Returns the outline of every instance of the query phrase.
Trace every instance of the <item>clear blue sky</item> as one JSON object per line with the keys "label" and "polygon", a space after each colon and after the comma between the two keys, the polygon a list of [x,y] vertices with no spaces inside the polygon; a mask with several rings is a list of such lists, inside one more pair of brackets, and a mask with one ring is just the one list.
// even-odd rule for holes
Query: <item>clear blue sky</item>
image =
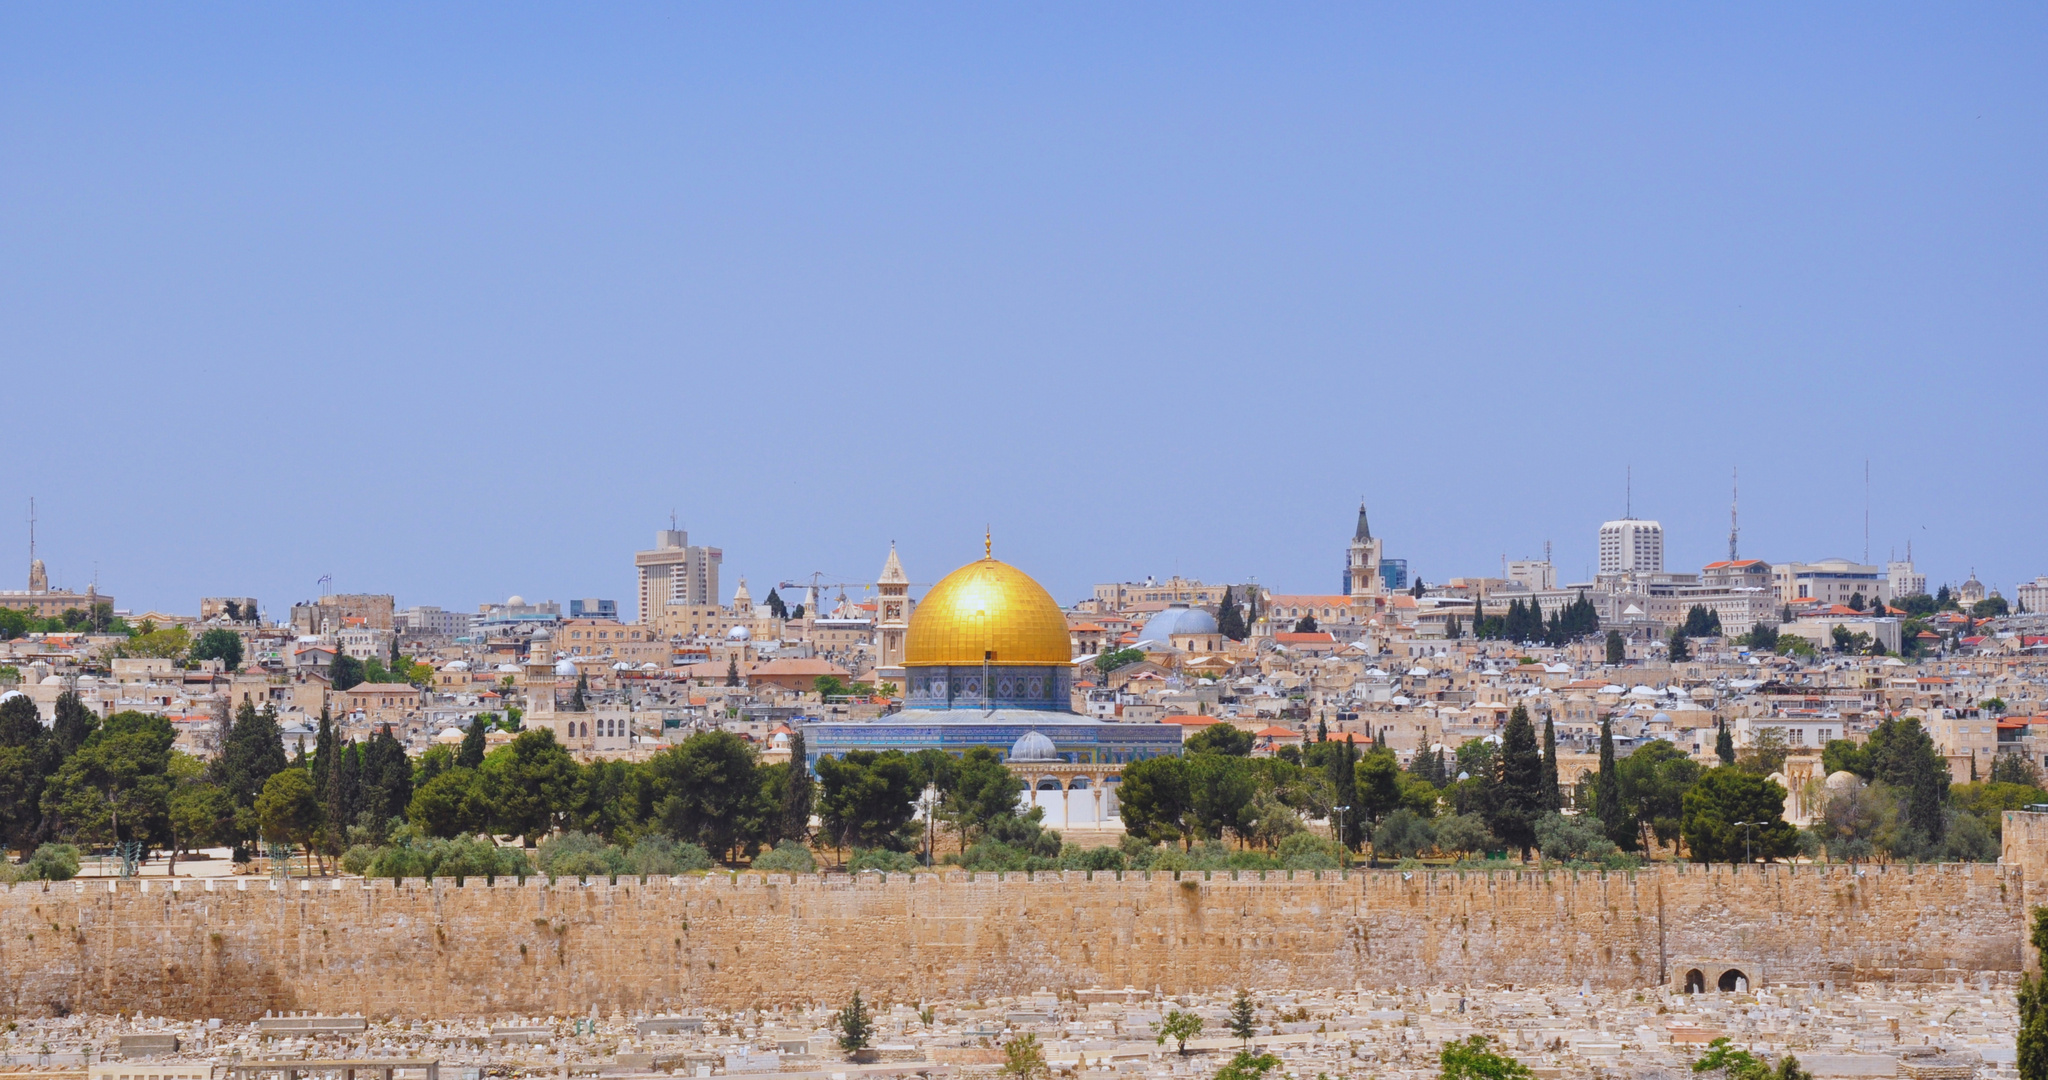
{"label": "clear blue sky", "polygon": [[1429,579],[1490,571],[1553,540],[1563,576],[1580,577],[1632,463],[1636,514],[1666,522],[1672,565],[1689,568],[1725,553],[1730,467],[1742,470],[1743,554],[1777,561],[1863,554],[1864,460],[1871,461],[1871,557],[1912,544],[1933,579],[2011,584],[2048,571],[2042,437],[2048,392],[2048,10],[2039,5],[1132,5],[11,5],[0,9],[0,348],[10,415],[0,476],[0,568],[24,566],[26,501],[39,499],[42,551],[61,585],[99,581],[127,606],[194,610],[201,594],[256,594],[275,615],[317,581],[457,608],[504,596],[631,598],[630,558],[674,512],[755,586],[816,570],[871,581],[893,537],[920,583],[978,555],[985,523],[998,549],[1071,601],[1092,581],[1178,572],[1302,591],[1334,589],[1359,496],[1389,548]]}

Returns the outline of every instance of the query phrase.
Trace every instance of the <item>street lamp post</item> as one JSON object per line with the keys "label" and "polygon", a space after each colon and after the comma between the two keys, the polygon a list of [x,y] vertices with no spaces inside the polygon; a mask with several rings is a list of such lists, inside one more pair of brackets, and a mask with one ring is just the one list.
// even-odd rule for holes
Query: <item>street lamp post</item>
{"label": "street lamp post", "polygon": [[1332,807],[1338,818],[1337,839],[1344,850],[1349,851],[1348,834],[1344,829],[1344,815],[1352,808],[1348,805]]}
{"label": "street lamp post", "polygon": [[1732,824],[1745,830],[1745,863],[1751,862],[1751,840],[1754,828],[1763,823],[1757,822],[1739,821]]}

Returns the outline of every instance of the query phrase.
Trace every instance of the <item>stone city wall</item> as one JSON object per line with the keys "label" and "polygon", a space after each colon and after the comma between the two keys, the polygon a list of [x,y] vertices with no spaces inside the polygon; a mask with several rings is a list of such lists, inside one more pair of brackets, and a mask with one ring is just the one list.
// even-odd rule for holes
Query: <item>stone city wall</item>
{"label": "stone city wall", "polygon": [[1755,984],[2012,978],[2021,968],[2021,871],[1980,864],[1919,867],[1659,867],[1635,873],[1384,871],[1245,875],[982,874],[798,877],[750,874],[552,883],[231,880],[26,883],[0,888],[0,1015],[135,1011],[178,1017],[254,1018],[271,1009],[427,1017],[655,1010],[840,1001],[857,986],[879,1001],[959,999],[1098,986],[1210,992],[1234,988],[1588,983],[1603,988],[1657,985],[1700,963],[1739,966]]}

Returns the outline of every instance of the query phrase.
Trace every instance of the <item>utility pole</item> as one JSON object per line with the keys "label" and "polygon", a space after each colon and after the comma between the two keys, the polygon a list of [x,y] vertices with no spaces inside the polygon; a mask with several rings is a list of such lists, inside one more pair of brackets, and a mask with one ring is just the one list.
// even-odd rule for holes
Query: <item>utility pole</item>
{"label": "utility pole", "polygon": [[[1739,528],[1738,519],[1739,497],[1739,467],[1732,470],[1731,493],[1731,527],[1729,537],[1728,560],[1732,563],[1738,560],[1738,540]],[[1867,524],[1866,526],[1866,549],[1867,547]]]}

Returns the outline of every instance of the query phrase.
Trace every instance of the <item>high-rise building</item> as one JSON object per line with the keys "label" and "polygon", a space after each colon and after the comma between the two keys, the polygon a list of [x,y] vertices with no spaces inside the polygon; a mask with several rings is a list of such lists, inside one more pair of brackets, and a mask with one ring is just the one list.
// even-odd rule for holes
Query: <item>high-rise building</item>
{"label": "high-rise building", "polygon": [[1556,588],[1555,566],[1548,560],[1511,560],[1507,565],[1507,578],[1533,591],[1548,591]]}
{"label": "high-rise building", "polygon": [[1910,559],[1906,561],[1891,561],[1887,563],[1887,576],[1889,584],[1889,597],[1893,599],[1927,593],[1927,579],[1924,573],[1919,573]]}
{"label": "high-rise building", "polygon": [[635,553],[635,564],[638,575],[639,621],[656,622],[672,607],[718,605],[720,596],[718,577],[723,552],[717,548],[689,546],[686,531],[678,529],[658,530],[656,548]]}
{"label": "high-rise building", "polygon": [[1658,574],[1664,572],[1664,536],[1660,522],[1648,520],[1627,518],[1604,523],[1599,529],[1599,573],[1604,574]]}

